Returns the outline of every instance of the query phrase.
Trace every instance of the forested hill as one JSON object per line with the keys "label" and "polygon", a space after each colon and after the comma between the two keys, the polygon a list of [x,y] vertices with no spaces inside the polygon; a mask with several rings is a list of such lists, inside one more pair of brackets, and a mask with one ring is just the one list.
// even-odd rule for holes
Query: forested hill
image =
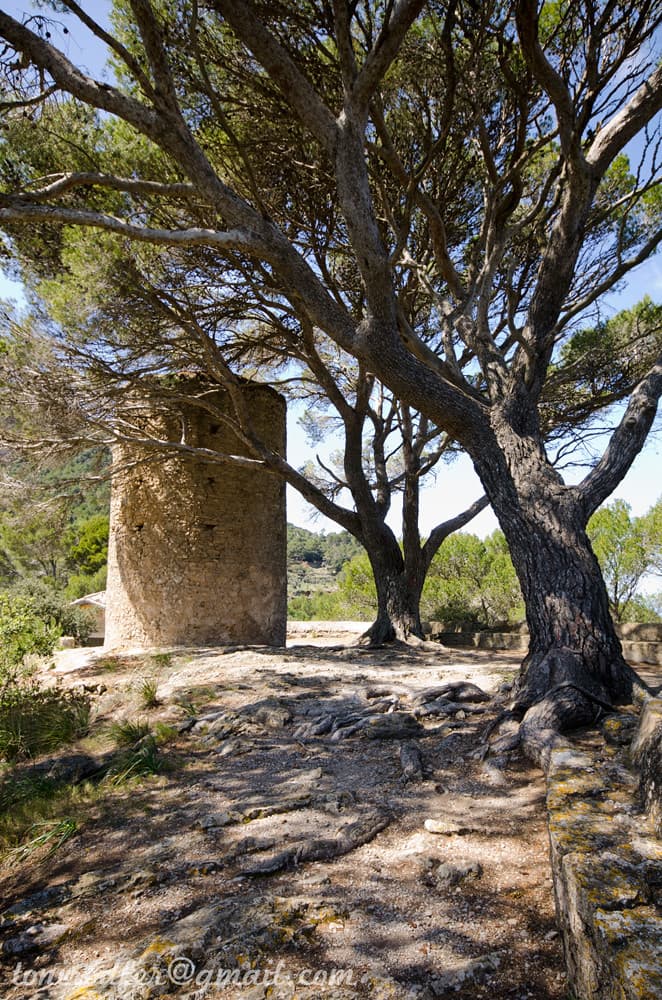
{"label": "forested hill", "polygon": [[65,599],[72,599],[105,587],[109,506],[108,453],[90,450],[78,453],[60,461],[6,464],[4,479],[7,486],[0,495],[0,590],[46,585]]}
{"label": "forested hill", "polygon": [[363,552],[362,546],[346,531],[335,532],[327,534],[315,532],[287,523],[287,552],[289,564],[299,564],[304,563],[311,567],[324,568],[336,575],[345,563],[355,556]]}

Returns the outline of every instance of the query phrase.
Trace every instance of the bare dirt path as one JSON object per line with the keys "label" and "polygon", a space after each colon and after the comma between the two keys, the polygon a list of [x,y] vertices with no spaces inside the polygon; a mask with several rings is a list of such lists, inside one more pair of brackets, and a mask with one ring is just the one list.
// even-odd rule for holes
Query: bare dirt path
{"label": "bare dirt path", "polygon": [[[0,994],[3,998],[192,997],[283,998],[464,998],[562,1000],[567,996],[559,937],[556,933],[541,774],[516,757],[506,768],[478,758],[481,735],[496,711],[467,684],[495,693],[517,670],[517,660],[504,654],[436,651],[364,651],[351,644],[353,635],[299,635],[288,649],[191,650],[158,657],[66,654],[57,670],[63,684],[92,688],[97,706],[93,740],[77,750],[92,754],[105,750],[101,735],[112,719],[139,718],[171,734],[158,753],[171,770],[118,785],[80,806],[78,833],[49,858],[1,869]],[[139,702],[145,677],[157,678],[160,705],[147,711]]]}

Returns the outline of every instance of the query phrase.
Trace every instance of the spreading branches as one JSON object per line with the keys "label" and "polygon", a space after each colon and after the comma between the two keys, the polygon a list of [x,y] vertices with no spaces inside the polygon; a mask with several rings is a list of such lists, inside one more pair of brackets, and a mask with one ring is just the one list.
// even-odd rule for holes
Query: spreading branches
{"label": "spreading branches", "polygon": [[255,56],[279,88],[299,117],[326,149],[332,151],[336,142],[337,130],[333,115],[289,54],[263,23],[250,3],[245,0],[214,0],[214,7],[230,25],[237,36]]}
{"label": "spreading branches", "polygon": [[[84,229],[104,230],[140,249],[145,272],[161,290],[202,314],[206,332],[233,363],[275,364],[280,378],[328,399],[363,448],[370,425],[373,452],[369,483],[385,509],[393,462],[388,442],[374,421],[376,386],[387,386],[394,397],[467,448],[496,501],[503,495],[491,475],[518,478],[516,464],[495,448],[509,427],[515,437],[525,428],[537,459],[544,463],[550,399],[544,389],[572,329],[611,287],[649,257],[659,245],[659,124],[662,83],[655,47],[662,16],[660,0],[631,5],[574,0],[558,5],[391,0],[377,2],[230,0],[171,7],[133,0],[116,16],[126,19],[116,39],[69,0],[64,5],[109,46],[122,73],[122,84],[97,83],[30,26],[0,13],[7,101],[13,101],[0,157],[3,186],[0,214],[15,253],[31,273],[35,293],[75,273]],[[146,321],[150,350],[141,361],[144,370],[171,351],[186,356],[185,340]],[[77,151],[48,142],[54,109],[72,122],[85,110],[91,124],[76,134]],[[645,147],[635,168],[626,159],[636,135]],[[608,478],[604,464],[588,489],[602,495]],[[349,357],[359,376],[351,388],[341,372]],[[137,141],[134,164],[126,165],[127,136]],[[651,405],[659,384],[652,378],[643,394]],[[173,265],[168,276],[159,248],[167,248]],[[627,444],[619,462],[637,452]]]}
{"label": "spreading branches", "polygon": [[158,117],[153,109],[132,97],[105,83],[97,82],[82,72],[59,50],[37,34],[0,10],[0,35],[18,51],[27,65],[33,64],[42,71],[49,74],[58,88],[73,95],[84,103],[122,118],[146,134],[154,135],[158,128]]}
{"label": "spreading branches", "polygon": [[387,4],[387,13],[375,42],[353,84],[350,97],[352,106],[360,113],[367,114],[369,104],[380,82],[398,53],[409,29],[425,5],[425,0],[396,0],[391,4]]}

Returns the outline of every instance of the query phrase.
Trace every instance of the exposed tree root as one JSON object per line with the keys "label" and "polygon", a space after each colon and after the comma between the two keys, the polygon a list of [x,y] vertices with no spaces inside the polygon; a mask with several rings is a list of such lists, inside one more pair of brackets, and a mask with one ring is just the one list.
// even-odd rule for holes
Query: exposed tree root
{"label": "exposed tree root", "polygon": [[393,649],[417,649],[427,652],[447,652],[447,649],[437,642],[426,640],[421,630],[417,627],[401,622],[395,622],[387,616],[380,616],[357,640],[357,645],[373,649],[386,646]]}
{"label": "exposed tree root", "polygon": [[368,630],[359,637],[356,644],[360,647],[370,650],[382,649],[386,648],[395,651],[417,651],[444,654],[448,654],[448,648],[437,642],[424,639],[411,633],[407,635],[397,635],[394,630],[389,637],[372,633]]}
{"label": "exposed tree root", "polygon": [[265,875],[291,868],[310,861],[326,861],[346,854],[367,843],[388,826],[392,818],[389,813],[382,811],[370,813],[340,828],[334,837],[313,840],[296,848],[286,849],[265,859],[256,860],[249,863],[241,870],[243,875]]}
{"label": "exposed tree root", "polygon": [[[564,734],[582,727],[595,725],[603,716],[617,711],[605,684],[593,678],[580,653],[566,649],[555,649],[543,654],[535,654],[524,661],[522,672],[523,681],[510,708],[496,719],[485,732],[483,755],[513,751],[518,747],[537,765],[546,771],[553,750],[571,746]],[[629,703],[642,700],[650,694],[650,689],[629,665],[621,664],[615,674],[618,679],[613,686],[615,694],[614,701]],[[489,738],[494,731],[505,726],[507,730],[490,742]]]}

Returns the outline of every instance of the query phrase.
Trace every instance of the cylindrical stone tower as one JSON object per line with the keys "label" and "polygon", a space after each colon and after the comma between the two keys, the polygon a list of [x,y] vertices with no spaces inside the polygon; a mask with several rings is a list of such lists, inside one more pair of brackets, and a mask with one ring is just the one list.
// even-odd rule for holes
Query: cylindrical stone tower
{"label": "cylindrical stone tower", "polygon": [[[247,644],[284,645],[287,610],[285,482],[279,477],[257,468],[207,462],[198,458],[123,445],[115,456],[118,470],[112,482],[105,648],[114,649],[180,645]],[[247,449],[221,418],[234,412],[228,395],[220,390],[204,396],[221,417],[193,404],[175,404],[166,411],[162,402],[141,422],[150,436],[234,455],[247,456]],[[247,382],[241,389],[255,431],[273,451],[285,455],[285,399],[269,387]]]}

